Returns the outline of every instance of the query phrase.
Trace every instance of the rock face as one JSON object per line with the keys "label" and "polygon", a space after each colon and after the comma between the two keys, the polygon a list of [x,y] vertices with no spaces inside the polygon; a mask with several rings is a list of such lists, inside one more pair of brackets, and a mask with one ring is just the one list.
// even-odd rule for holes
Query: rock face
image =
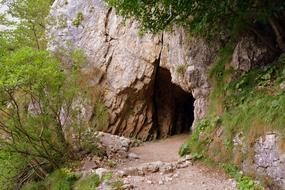
{"label": "rock face", "polygon": [[272,178],[278,184],[280,189],[285,189],[285,157],[284,150],[282,150],[283,143],[279,135],[276,133],[269,133],[271,134],[267,134],[264,136],[259,138],[256,142],[254,148],[255,153],[254,156],[254,163],[251,165],[244,165],[244,170],[248,171],[248,170],[252,169],[250,170],[256,171],[257,175],[262,176],[268,176]]}
{"label": "rock face", "polygon": [[[52,7],[51,14],[54,18],[51,25],[48,28],[47,34],[50,38],[49,43],[49,50],[55,50],[62,47],[77,46],[87,54],[88,62],[84,68],[85,73],[90,76],[90,82],[93,86],[99,84],[104,90],[104,101],[109,113],[109,125],[106,131],[115,134],[140,138],[144,140],[167,136],[182,130],[180,129],[190,128],[192,124],[193,112],[188,115],[178,113],[178,117],[174,115],[178,112],[173,111],[168,113],[165,118],[159,117],[158,111],[163,112],[164,108],[168,110],[175,110],[177,101],[168,101],[174,96],[183,96],[194,97],[194,122],[203,117],[207,109],[207,99],[210,87],[207,80],[207,71],[213,60],[214,51],[207,47],[203,41],[195,40],[190,40],[182,28],[176,28],[171,32],[154,35],[148,34],[141,36],[138,35],[138,23],[129,20],[125,21],[120,17],[116,15],[114,10],[106,6],[103,0],[88,0],[84,1],[70,0],[56,0]],[[170,81],[164,81],[163,77],[159,77],[161,69],[167,70],[170,75],[167,79],[178,86],[172,88],[182,88],[185,93],[172,94],[172,89],[164,93],[165,97],[156,97],[162,95],[157,91],[158,85],[170,83]],[[76,20],[79,14],[83,14],[83,18],[77,27],[73,25],[73,21]],[[166,100],[164,107],[159,107],[162,99]],[[187,97],[174,97],[177,99],[187,99]]]}
{"label": "rock face", "polygon": [[273,56],[272,52],[266,47],[262,44],[256,42],[256,40],[252,37],[247,36],[241,39],[235,48],[233,55],[233,60],[232,58],[231,66],[236,70],[243,71],[247,71],[258,66],[264,66],[265,64],[270,62]]}
{"label": "rock face", "polygon": [[[240,147],[239,151],[244,153],[249,151],[253,151],[253,158],[244,158],[242,165],[242,169],[250,173],[254,172],[254,174],[262,178],[262,177],[269,176],[273,181],[271,189],[285,189],[285,166],[284,141],[281,137],[280,133],[274,132],[270,132],[258,138],[255,142],[252,150],[247,147],[249,145],[244,142],[244,138],[243,134],[240,134],[235,137],[234,140],[235,147]],[[235,48],[232,58],[231,65],[237,72],[244,72],[248,71],[253,68],[266,65],[266,64],[271,62],[275,55],[267,49],[264,45],[258,43],[251,37],[247,36],[247,37],[242,38]],[[276,184],[279,187],[275,187]]]}

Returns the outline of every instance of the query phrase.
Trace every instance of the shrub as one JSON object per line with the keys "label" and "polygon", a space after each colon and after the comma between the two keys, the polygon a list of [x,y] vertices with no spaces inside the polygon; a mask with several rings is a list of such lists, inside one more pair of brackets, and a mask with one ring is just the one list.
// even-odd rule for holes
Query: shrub
{"label": "shrub", "polygon": [[71,190],[75,182],[79,179],[80,175],[77,174],[72,172],[68,169],[64,168],[60,169],[59,169],[48,175],[43,181],[37,182],[33,182],[26,184],[23,188],[23,190]]}
{"label": "shrub", "polygon": [[79,180],[75,185],[75,187],[76,187],[81,190],[92,190],[97,188],[95,187],[98,187],[101,181],[100,180],[99,176],[97,174],[93,174],[89,176],[84,179]]}
{"label": "shrub", "polygon": [[251,177],[245,175],[235,166],[231,164],[221,164],[222,167],[228,175],[236,180],[238,189],[243,190],[260,190],[264,189],[261,185],[257,184]]}
{"label": "shrub", "polygon": [[[20,186],[29,180],[35,180],[44,179],[50,171],[58,168],[68,160],[76,160],[78,157],[73,146],[74,140],[69,138],[68,134],[72,133],[77,137],[82,133],[89,130],[88,122],[82,115],[82,102],[86,104],[86,101],[78,101],[88,99],[88,93],[80,88],[78,77],[79,73],[80,63],[83,59],[77,52],[70,56],[72,61],[70,66],[66,67],[57,59],[49,53],[45,51],[36,51],[30,48],[22,48],[1,58],[0,67],[0,131],[1,135],[0,142],[1,151],[0,160],[1,171],[6,178],[0,176],[0,184],[6,184],[10,187],[13,184]],[[96,151],[96,142],[86,142],[84,138],[75,138],[76,144],[81,145],[88,146],[88,143],[92,143],[92,150]],[[4,165],[10,166],[11,170],[6,170]]]}

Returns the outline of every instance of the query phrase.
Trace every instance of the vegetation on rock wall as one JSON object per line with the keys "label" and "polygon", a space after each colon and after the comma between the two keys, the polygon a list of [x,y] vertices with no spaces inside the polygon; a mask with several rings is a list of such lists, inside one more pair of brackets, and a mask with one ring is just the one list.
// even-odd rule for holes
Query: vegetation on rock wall
{"label": "vegetation on rock wall", "polygon": [[[219,36],[222,38],[232,37],[243,32],[248,31],[253,33],[259,37],[262,41],[272,49],[278,51],[285,52],[284,26],[285,2],[282,0],[271,1],[267,0],[251,1],[229,0],[222,1],[220,0],[179,0],[175,1],[171,0],[115,0],[106,0],[109,4],[117,9],[118,14],[125,16],[127,18],[133,17],[140,22],[142,30],[145,31],[157,32],[171,27],[176,24],[181,25],[188,29],[190,33],[199,36],[210,39]],[[264,35],[270,36],[271,33],[274,33],[273,38],[264,37]],[[275,47],[275,43],[278,44],[278,48]]]}
{"label": "vegetation on rock wall", "polygon": [[[229,65],[233,50],[231,44],[221,50],[216,63],[212,68],[209,75],[213,88],[209,101],[209,110],[206,117],[196,124],[196,129],[193,133],[188,141],[181,147],[180,152],[181,156],[188,153],[206,161],[231,164],[240,167],[243,161],[253,162],[254,150],[254,142],[260,137],[271,131],[279,132],[281,135],[284,134],[284,124],[285,120],[284,109],[285,101],[284,80],[285,60],[283,54],[273,62],[263,67],[255,68],[241,74],[233,70]],[[234,144],[234,139],[238,136],[244,137],[244,142],[243,151],[237,150]],[[239,183],[243,184],[247,177],[242,179]],[[252,189],[250,188],[240,188],[243,189]]]}
{"label": "vegetation on rock wall", "polygon": [[76,17],[73,21],[72,24],[77,27],[79,27],[84,18],[83,13],[82,12],[78,12],[76,15]]}

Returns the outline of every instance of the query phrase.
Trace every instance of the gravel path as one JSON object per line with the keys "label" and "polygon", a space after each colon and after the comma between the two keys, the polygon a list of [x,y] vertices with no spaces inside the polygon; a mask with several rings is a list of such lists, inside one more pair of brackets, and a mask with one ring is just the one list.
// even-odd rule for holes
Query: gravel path
{"label": "gravel path", "polygon": [[[227,178],[225,174],[221,171],[216,170],[208,168],[198,163],[193,164],[195,165],[190,165],[186,168],[177,169],[169,173],[165,173],[159,172],[153,173],[143,176],[128,176],[124,179],[126,183],[128,183],[134,186],[134,189],[141,190],[236,190],[234,181]],[[167,139],[158,141],[145,143],[139,147],[132,148],[130,152],[134,153],[139,156],[139,159],[130,160],[117,168],[120,169],[131,167],[135,167],[142,164],[147,163],[158,161],[169,163],[176,162],[179,158],[178,152],[179,148],[183,142],[187,139],[188,135],[178,135]]]}

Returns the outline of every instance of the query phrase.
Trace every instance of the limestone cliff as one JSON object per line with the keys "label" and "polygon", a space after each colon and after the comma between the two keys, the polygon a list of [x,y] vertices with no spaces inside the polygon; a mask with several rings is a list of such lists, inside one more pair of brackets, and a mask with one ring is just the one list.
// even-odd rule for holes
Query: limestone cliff
{"label": "limestone cliff", "polygon": [[[209,85],[207,79],[207,71],[210,65],[213,61],[213,51],[202,40],[194,40],[190,41],[183,29],[177,28],[170,32],[166,32],[156,35],[147,34],[140,36],[137,22],[128,20],[124,21],[121,17],[117,16],[112,8],[108,8],[102,0],[89,0],[80,2],[75,0],[66,1],[64,0],[56,0],[52,8],[51,14],[55,20],[48,30],[48,34],[50,38],[49,49],[54,50],[59,47],[65,47],[72,44],[84,50],[88,58],[88,63],[84,69],[92,78],[91,83],[103,85],[105,90],[104,101],[109,113],[110,119],[107,131],[116,134],[135,137],[145,140],[160,137],[164,137],[176,133],[175,128],[190,128],[192,124],[193,113],[189,110],[189,115],[185,115],[181,110],[175,108],[180,104],[175,102],[175,96],[179,96],[179,92],[173,94],[174,89],[170,89],[158,94],[159,84],[171,86],[171,81],[158,81],[161,80],[170,80],[174,83],[173,88],[181,88],[189,98],[194,97],[194,116],[195,120],[203,117],[206,111],[207,105],[207,97],[209,93]],[[77,27],[73,23],[78,14],[82,14],[83,18]],[[169,78],[160,77],[160,69],[165,69],[164,73],[169,74]],[[165,113],[158,114],[160,110]],[[158,95],[163,97],[155,97]],[[160,104],[163,108],[159,108]]]}

